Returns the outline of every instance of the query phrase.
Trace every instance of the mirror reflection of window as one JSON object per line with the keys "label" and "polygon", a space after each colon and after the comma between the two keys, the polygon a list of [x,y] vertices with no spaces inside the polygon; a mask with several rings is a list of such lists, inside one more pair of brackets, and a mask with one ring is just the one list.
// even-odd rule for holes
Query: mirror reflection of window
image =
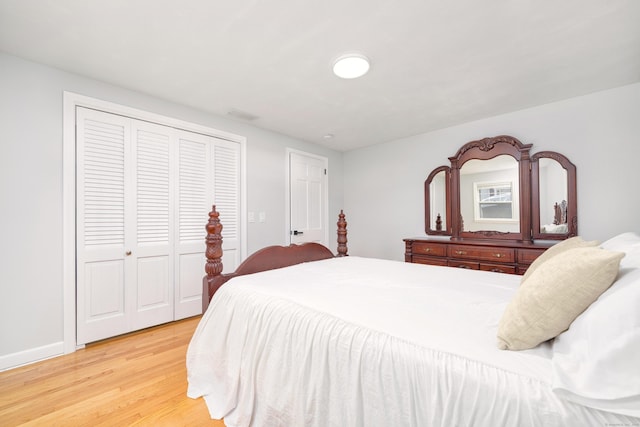
{"label": "mirror reflection of window", "polygon": [[[520,232],[519,214],[519,163],[514,157],[507,155],[500,155],[488,160],[473,159],[464,163],[460,169],[460,213],[462,218],[464,231],[484,231],[491,230],[501,232]],[[482,188],[482,196],[477,189],[477,185],[482,183],[493,184]],[[484,202],[480,203],[483,198]]]}
{"label": "mirror reflection of window", "polygon": [[514,214],[512,192],[512,182],[486,182],[482,183],[476,182],[474,185],[474,217],[475,221],[510,220],[514,220]]}

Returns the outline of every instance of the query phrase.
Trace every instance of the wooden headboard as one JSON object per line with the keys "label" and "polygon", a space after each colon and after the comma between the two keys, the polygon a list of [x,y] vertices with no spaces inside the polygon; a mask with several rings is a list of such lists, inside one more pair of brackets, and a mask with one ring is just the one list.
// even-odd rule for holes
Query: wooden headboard
{"label": "wooden headboard", "polygon": [[[206,226],[207,233],[206,240],[206,257],[207,261],[205,267],[206,274],[203,278],[203,293],[202,298],[203,314],[207,308],[212,297],[219,288],[230,279],[237,276],[285,267],[311,261],[315,261],[334,257],[333,253],[323,245],[316,243],[304,243],[299,245],[279,246],[269,246],[255,252],[239,265],[233,273],[222,274],[223,269],[222,258],[222,231],[223,227],[219,219],[219,214],[214,205],[209,215],[209,219]],[[347,256],[347,223],[343,212],[341,209],[337,224],[337,240],[338,244],[336,257]]]}
{"label": "wooden headboard", "polygon": [[554,220],[553,225],[567,224],[567,200],[563,200],[559,203],[554,203]]}

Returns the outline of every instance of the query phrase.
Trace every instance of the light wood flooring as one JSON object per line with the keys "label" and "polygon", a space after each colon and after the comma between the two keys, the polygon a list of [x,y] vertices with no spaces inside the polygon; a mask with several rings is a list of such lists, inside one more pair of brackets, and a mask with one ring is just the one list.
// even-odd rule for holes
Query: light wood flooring
{"label": "light wood flooring", "polygon": [[160,326],[93,344],[74,353],[0,373],[0,426],[149,426],[203,426],[224,427],[224,422],[211,420],[203,399],[191,399],[186,396],[187,387],[185,357],[188,344],[200,317],[196,317]]}

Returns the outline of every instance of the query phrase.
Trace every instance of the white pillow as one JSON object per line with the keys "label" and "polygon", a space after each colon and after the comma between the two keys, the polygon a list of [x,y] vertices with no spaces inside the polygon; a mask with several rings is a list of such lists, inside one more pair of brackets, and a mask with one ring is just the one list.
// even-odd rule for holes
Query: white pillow
{"label": "white pillow", "polygon": [[568,228],[567,224],[560,224],[556,225],[552,224],[546,224],[548,225],[543,225],[541,228],[541,232],[544,233],[559,234],[563,234],[568,232]]}
{"label": "white pillow", "polygon": [[626,252],[625,257],[621,261],[620,268],[640,268],[640,247],[637,247]]}
{"label": "white pillow", "polygon": [[640,247],[640,235],[634,232],[626,232],[613,237],[608,240],[604,242],[600,245],[603,249],[626,252],[631,249],[635,247]]}
{"label": "white pillow", "polygon": [[634,232],[626,232],[618,235],[602,243],[601,246],[604,249],[615,251],[625,252],[626,256],[621,260],[621,268],[640,268],[640,235]]}
{"label": "white pillow", "polygon": [[569,329],[554,339],[553,346],[552,371],[552,389],[559,397],[590,407],[640,418],[640,269],[621,269],[618,278],[610,288],[583,313],[574,320]]}

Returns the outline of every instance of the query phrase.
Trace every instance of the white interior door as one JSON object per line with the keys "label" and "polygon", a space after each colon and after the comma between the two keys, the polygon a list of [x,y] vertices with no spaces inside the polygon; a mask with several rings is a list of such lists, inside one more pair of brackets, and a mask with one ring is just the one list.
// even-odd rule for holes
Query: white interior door
{"label": "white interior door", "polygon": [[290,243],[295,244],[306,242],[316,242],[327,245],[327,235],[326,231],[327,225],[326,213],[327,195],[327,159],[297,152],[289,152],[289,174],[290,180],[289,184],[290,198]]}

